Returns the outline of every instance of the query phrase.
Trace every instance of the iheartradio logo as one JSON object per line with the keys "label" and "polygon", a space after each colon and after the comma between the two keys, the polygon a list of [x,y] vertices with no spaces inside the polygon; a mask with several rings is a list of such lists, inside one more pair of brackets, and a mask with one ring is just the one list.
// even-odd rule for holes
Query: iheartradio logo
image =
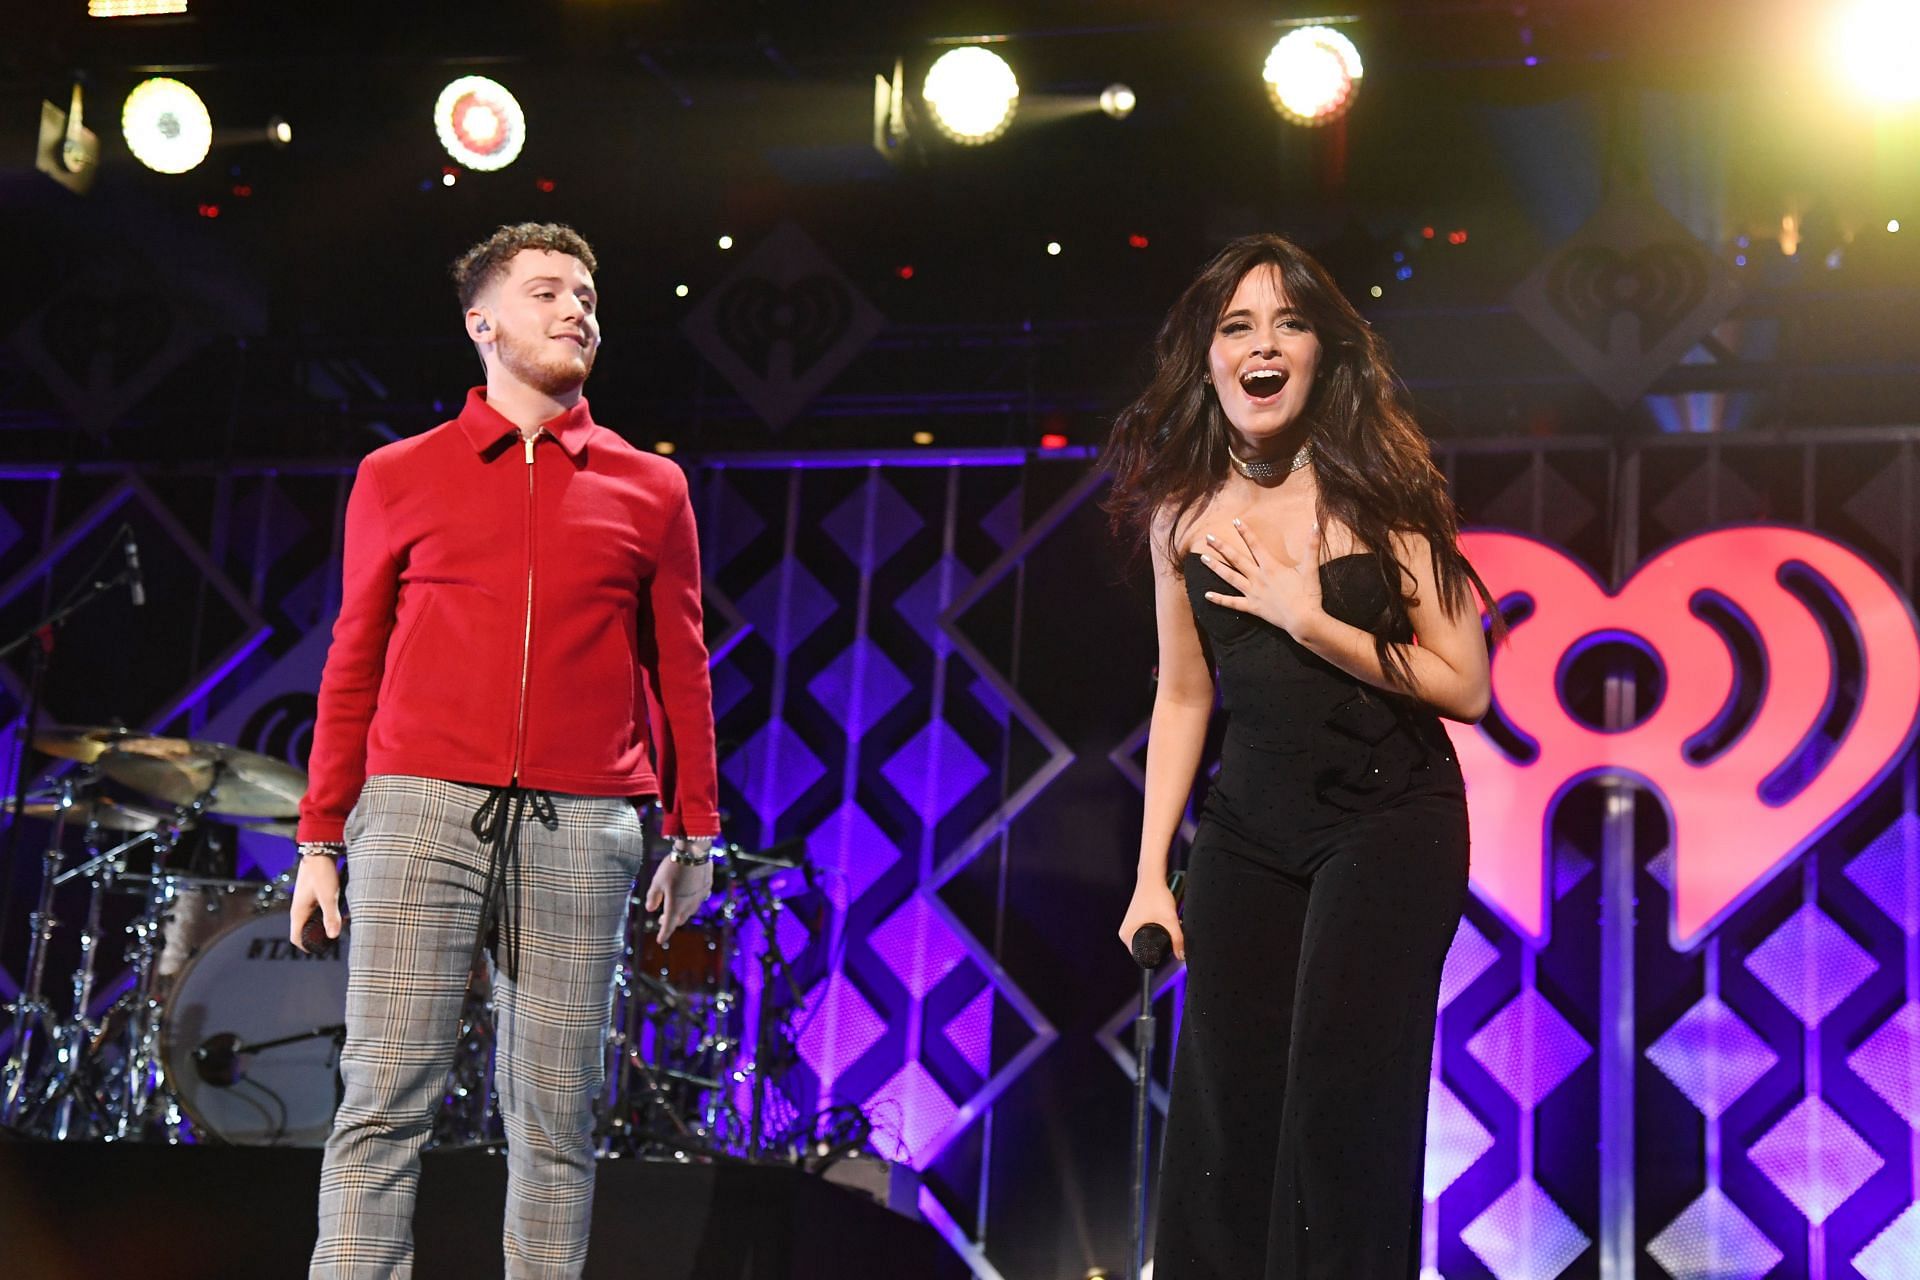
{"label": "iheartradio logo", "polygon": [[[1603,776],[1627,777],[1653,791],[1668,813],[1674,859],[1672,946],[1689,951],[1832,824],[1900,759],[1912,740],[1920,710],[1920,629],[1905,595],[1873,565],[1837,541],[1799,527],[1755,525],[1719,529],[1678,542],[1641,566],[1615,595],[1584,566],[1549,544],[1509,532],[1469,531],[1461,543],[1513,623],[1510,643],[1495,655],[1491,674],[1496,712],[1483,726],[1447,725],[1460,757],[1473,821],[1472,879],[1477,893],[1519,932],[1543,944],[1549,929],[1547,828],[1560,797],[1580,782]],[[1570,663],[1603,643],[1638,647],[1661,671],[1659,699],[1642,720],[1611,730],[1576,717],[1562,693]]]}

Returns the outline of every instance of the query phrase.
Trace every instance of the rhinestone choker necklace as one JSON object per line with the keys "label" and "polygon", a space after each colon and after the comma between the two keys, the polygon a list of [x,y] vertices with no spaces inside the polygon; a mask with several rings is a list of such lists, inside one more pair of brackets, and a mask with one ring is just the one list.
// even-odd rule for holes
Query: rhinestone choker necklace
{"label": "rhinestone choker necklace", "polygon": [[[1276,462],[1259,459],[1248,461],[1242,459],[1228,446],[1230,462],[1244,477],[1253,480],[1269,479],[1283,474],[1281,466]],[[1312,442],[1308,441],[1302,444],[1285,469],[1286,473],[1296,472],[1308,464],[1312,457]]]}

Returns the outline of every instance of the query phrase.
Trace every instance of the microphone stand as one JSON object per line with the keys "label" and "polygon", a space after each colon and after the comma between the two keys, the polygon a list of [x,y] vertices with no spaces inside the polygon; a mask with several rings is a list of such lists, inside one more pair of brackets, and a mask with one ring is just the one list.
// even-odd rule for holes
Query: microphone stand
{"label": "microphone stand", "polygon": [[1156,1020],[1153,1008],[1154,993],[1153,972],[1169,957],[1172,937],[1158,924],[1145,924],[1136,932],[1129,948],[1140,970],[1140,1005],[1134,1024],[1135,1067],[1131,1172],[1132,1177],[1129,1212],[1130,1227],[1127,1280],[1140,1280],[1144,1264],[1146,1215],[1148,1200],[1149,1127],[1151,1110],[1151,1076]]}

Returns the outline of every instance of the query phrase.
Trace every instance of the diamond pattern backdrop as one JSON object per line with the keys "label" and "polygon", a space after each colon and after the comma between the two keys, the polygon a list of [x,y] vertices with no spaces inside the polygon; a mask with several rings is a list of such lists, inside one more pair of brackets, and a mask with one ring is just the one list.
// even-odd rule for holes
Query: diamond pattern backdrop
{"label": "diamond pattern backdrop", "polygon": [[[922,1211],[983,1276],[1075,1275],[1123,1256],[1125,1077],[1096,1061],[1100,1046],[1125,1071],[1132,973],[1121,956],[1068,974],[1001,946],[1024,894],[1051,928],[1109,940],[1129,883],[1150,686],[1109,661],[1113,639],[1082,628],[1083,605],[1125,577],[1119,561],[1074,562],[1067,589],[1032,590],[1027,569],[1068,542],[1081,554],[1100,482],[1082,463],[1064,486],[1018,454],[940,460],[925,456],[799,467],[776,459],[695,466],[728,834],[748,846],[801,837],[819,874],[821,909],[785,913],[777,941],[804,982],[791,1109],[855,1102],[874,1120],[877,1148],[923,1173]],[[1883,783],[1693,953],[1675,953],[1664,933],[1674,859],[1657,795],[1631,786],[1587,782],[1563,798],[1545,841],[1553,891],[1550,943],[1536,950],[1475,901],[1461,923],[1444,972],[1430,1101],[1423,1263],[1427,1277],[1803,1277],[1920,1277],[1920,770],[1911,752]],[[23,626],[71,557],[131,512],[165,610],[71,629],[73,651],[102,654],[49,708],[62,719],[125,717],[182,733],[216,722],[332,615],[346,473],[284,475],[266,467],[213,479],[171,476],[128,489],[117,476],[0,475],[0,572],[8,581],[4,620]],[[1849,543],[1911,593],[1916,555],[1914,444],[1897,434],[1840,441],[1673,440],[1613,449],[1549,442],[1450,446],[1441,458],[1468,519],[1546,537],[1614,583],[1678,536],[1749,518],[1804,523]],[[301,759],[312,709],[292,698],[241,744]],[[1061,876],[1043,834],[1066,830],[1094,848],[1095,876]],[[1182,980],[1163,973],[1155,1097],[1162,1102]],[[0,990],[11,990],[23,931],[17,918],[0,961]],[[130,641],[168,660],[163,680],[124,660]],[[999,866],[1017,907],[977,893]],[[0,671],[11,717],[20,669]],[[1625,1142],[1602,1143],[1625,1106]],[[749,973],[747,1027],[761,993]],[[1001,1110],[1020,1125],[990,1137]],[[1063,1085],[1088,1108],[1063,1112]]]}

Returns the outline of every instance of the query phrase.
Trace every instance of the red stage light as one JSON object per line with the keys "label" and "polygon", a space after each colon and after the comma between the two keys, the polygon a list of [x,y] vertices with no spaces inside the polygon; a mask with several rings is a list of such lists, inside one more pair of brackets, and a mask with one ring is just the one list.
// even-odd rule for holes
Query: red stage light
{"label": "red stage light", "polygon": [[249,198],[253,193],[253,189],[250,185],[244,184],[233,186],[232,191],[233,195],[240,198]]}
{"label": "red stage light", "polygon": [[1431,240],[1436,236],[1435,228],[1431,226],[1422,227],[1422,233],[1423,238]]}
{"label": "red stage light", "polygon": [[915,273],[915,269],[911,264],[899,266],[896,271],[896,275],[903,280],[909,280],[913,278]]}
{"label": "red stage light", "polygon": [[1143,234],[1135,233],[1128,236],[1128,244],[1135,249],[1144,249],[1149,247],[1149,240],[1147,236]]}
{"label": "red stage light", "polygon": [[211,219],[218,218],[220,214],[220,207],[216,204],[203,203],[198,206],[200,216]]}
{"label": "red stage light", "polygon": [[554,191],[556,187],[555,182],[549,178],[541,178],[536,180],[536,186],[538,190],[544,193],[550,193]]}
{"label": "red stage light", "polygon": [[1044,450],[1056,450],[1065,448],[1068,444],[1068,438],[1062,434],[1050,432],[1043,435],[1040,440],[1040,447]]}
{"label": "red stage light", "polygon": [[1461,245],[1466,243],[1468,239],[1468,232],[1464,229],[1458,229],[1448,233],[1448,243],[1455,245]]}

